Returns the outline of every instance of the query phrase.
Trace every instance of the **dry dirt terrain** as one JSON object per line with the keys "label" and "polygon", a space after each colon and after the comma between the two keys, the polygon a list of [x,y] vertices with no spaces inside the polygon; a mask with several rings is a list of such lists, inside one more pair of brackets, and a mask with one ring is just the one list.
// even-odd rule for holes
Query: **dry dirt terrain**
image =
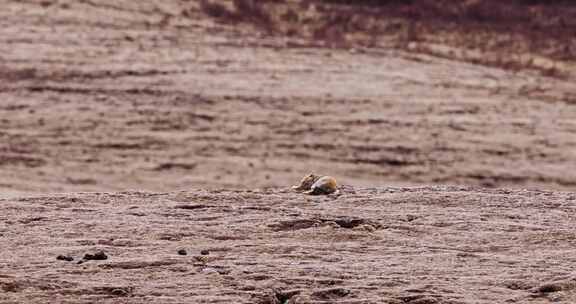
{"label": "dry dirt terrain", "polygon": [[[576,277],[574,273],[576,236],[573,220],[576,215],[576,194],[565,192],[490,190],[438,186],[418,188],[343,188],[339,195],[307,196],[280,189],[265,191],[194,191],[163,194],[139,192],[72,194],[1,200],[0,235],[3,239],[0,260],[0,302],[5,303],[294,303],[386,303],[401,304],[468,303],[472,304],[513,303],[576,303]],[[109,259],[79,263],[85,254],[92,254],[102,249]],[[74,261],[56,260],[57,255],[70,256]],[[185,250],[188,255],[178,255],[179,250]]]}
{"label": "dry dirt terrain", "polygon": [[[262,23],[265,17],[249,18],[199,6],[200,1],[60,0],[0,0],[0,263],[0,303],[398,303],[576,303],[575,245],[576,153],[576,69],[573,61],[562,59],[557,50],[576,53],[574,38],[566,38],[566,47],[534,48],[535,57],[508,56],[496,47],[485,53],[455,48],[462,36],[447,36],[445,45],[411,29],[398,37],[362,43],[366,37],[357,33],[309,30],[326,41],[310,41],[306,31]],[[344,185],[338,195],[312,197],[291,192],[287,189],[309,171],[333,175]],[[107,260],[82,260],[85,254],[106,253]],[[574,18],[561,18],[556,21],[570,31]],[[308,7],[302,16],[321,14]],[[485,44],[509,45],[503,40]],[[222,15],[236,22],[223,22]],[[478,45],[484,36],[475,36]],[[519,43],[520,50],[531,46]]]}
{"label": "dry dirt terrain", "polygon": [[450,184],[479,185],[487,187],[543,188],[572,190],[576,187],[576,101],[574,77],[547,77],[533,71],[510,71],[393,49],[355,49],[307,47],[290,40],[260,34],[247,27],[222,25],[202,14],[193,2],[123,1],[0,1],[0,189],[4,196],[30,193],[128,190],[168,191],[204,188],[263,188],[289,185],[310,170],[337,176],[342,182],[360,186]]}

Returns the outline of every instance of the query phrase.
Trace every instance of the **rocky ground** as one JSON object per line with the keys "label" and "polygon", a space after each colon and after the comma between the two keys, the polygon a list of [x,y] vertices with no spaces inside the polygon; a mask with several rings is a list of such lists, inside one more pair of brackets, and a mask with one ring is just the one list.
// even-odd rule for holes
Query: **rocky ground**
{"label": "rocky ground", "polygon": [[[349,32],[334,33],[323,18],[339,20],[348,8],[330,18],[309,6],[298,18],[311,18],[311,26],[298,31],[272,17],[245,18],[226,5],[224,11],[210,10],[195,1],[61,0],[0,0],[0,240],[0,303],[148,303],[512,303],[575,303],[573,193],[576,186],[576,106],[574,62],[569,57],[574,41],[567,37],[565,48],[557,47],[563,33],[569,33],[573,18],[548,18],[534,10],[543,24],[521,27],[534,35],[514,36],[515,48],[535,53],[508,56],[510,44],[478,30],[476,22],[459,35],[448,34],[449,26],[433,33],[419,25],[378,40],[354,31],[355,26],[370,26],[370,16],[353,19]],[[335,176],[343,186],[339,195],[310,197],[283,190],[311,171]],[[457,48],[464,38],[478,45],[487,40],[490,50],[481,53],[473,44]],[[400,6],[398,16],[417,16],[422,23],[430,18]],[[550,40],[540,40],[547,25],[555,22],[563,26],[550,31]],[[107,260],[82,260],[103,250]],[[396,18],[384,30],[399,24]]]}
{"label": "rocky ground", "polygon": [[[576,299],[576,278],[574,274],[576,231],[571,220],[576,216],[575,193],[564,192],[493,190],[451,187],[400,188],[356,188],[344,187],[338,195],[322,196],[307,196],[280,189],[265,191],[195,191],[164,193],[129,192],[55,195],[1,200],[3,211],[0,217],[0,234],[3,239],[0,262],[0,302],[5,303],[392,303],[574,303]],[[107,260],[82,260],[83,256],[103,250]],[[59,255],[70,257],[73,261],[57,260]]]}

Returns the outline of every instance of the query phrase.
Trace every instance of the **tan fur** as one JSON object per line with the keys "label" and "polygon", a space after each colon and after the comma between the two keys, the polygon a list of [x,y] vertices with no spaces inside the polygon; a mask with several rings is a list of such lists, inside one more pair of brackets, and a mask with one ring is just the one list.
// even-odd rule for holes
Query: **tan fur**
{"label": "tan fur", "polygon": [[292,189],[296,191],[301,192],[310,190],[312,186],[315,182],[321,178],[321,176],[311,173],[302,178],[302,179],[299,184],[300,185],[293,186]]}
{"label": "tan fur", "polygon": [[330,194],[336,192],[338,185],[335,178],[328,176],[324,176],[318,175],[311,173],[303,178],[298,186],[293,186],[292,189],[296,191],[311,195],[315,195]]}

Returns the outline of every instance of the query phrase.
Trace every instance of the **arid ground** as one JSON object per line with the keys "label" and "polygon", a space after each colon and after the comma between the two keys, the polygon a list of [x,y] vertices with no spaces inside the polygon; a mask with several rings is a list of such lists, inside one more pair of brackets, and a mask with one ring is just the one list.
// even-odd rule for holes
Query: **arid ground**
{"label": "arid ground", "polygon": [[[346,303],[576,303],[575,243],[576,139],[576,12],[573,6],[529,6],[527,11],[538,20],[518,14],[511,25],[493,16],[474,0],[436,21],[417,4],[384,7],[389,18],[375,16],[366,9],[351,13],[348,5],[314,6],[315,1],[263,1],[267,5],[255,8],[222,1],[0,0],[0,275],[0,303]],[[339,195],[311,197],[289,192],[287,188],[309,172],[334,175],[343,186]],[[103,250],[109,259],[76,264],[83,255]],[[74,257],[72,263],[55,259],[59,255]],[[460,13],[460,23],[445,22]]]}
{"label": "arid ground", "polygon": [[[4,303],[339,303],[574,303],[576,299],[576,279],[574,275],[576,236],[573,221],[576,211],[576,194],[536,191],[488,190],[439,186],[420,188],[344,188],[339,195],[321,196],[305,196],[282,189],[263,191],[193,191],[164,194],[136,192],[55,195],[1,201],[0,234],[4,240],[0,262],[0,300]],[[103,249],[108,256],[107,260],[78,263],[86,253],[92,254]],[[68,255],[73,261],[56,260],[57,255]],[[188,255],[179,255],[178,250],[185,250]]]}

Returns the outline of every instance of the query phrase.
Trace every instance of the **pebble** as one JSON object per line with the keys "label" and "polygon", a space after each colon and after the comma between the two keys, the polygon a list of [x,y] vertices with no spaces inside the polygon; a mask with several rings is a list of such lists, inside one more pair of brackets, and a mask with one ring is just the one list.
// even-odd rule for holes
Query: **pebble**
{"label": "pebble", "polygon": [[107,260],[108,258],[108,257],[103,251],[99,251],[94,254],[85,254],[84,258],[83,259],[87,261],[90,260]]}
{"label": "pebble", "polygon": [[57,260],[67,261],[69,262],[74,260],[74,258],[70,256],[62,255],[58,255],[57,258]]}

